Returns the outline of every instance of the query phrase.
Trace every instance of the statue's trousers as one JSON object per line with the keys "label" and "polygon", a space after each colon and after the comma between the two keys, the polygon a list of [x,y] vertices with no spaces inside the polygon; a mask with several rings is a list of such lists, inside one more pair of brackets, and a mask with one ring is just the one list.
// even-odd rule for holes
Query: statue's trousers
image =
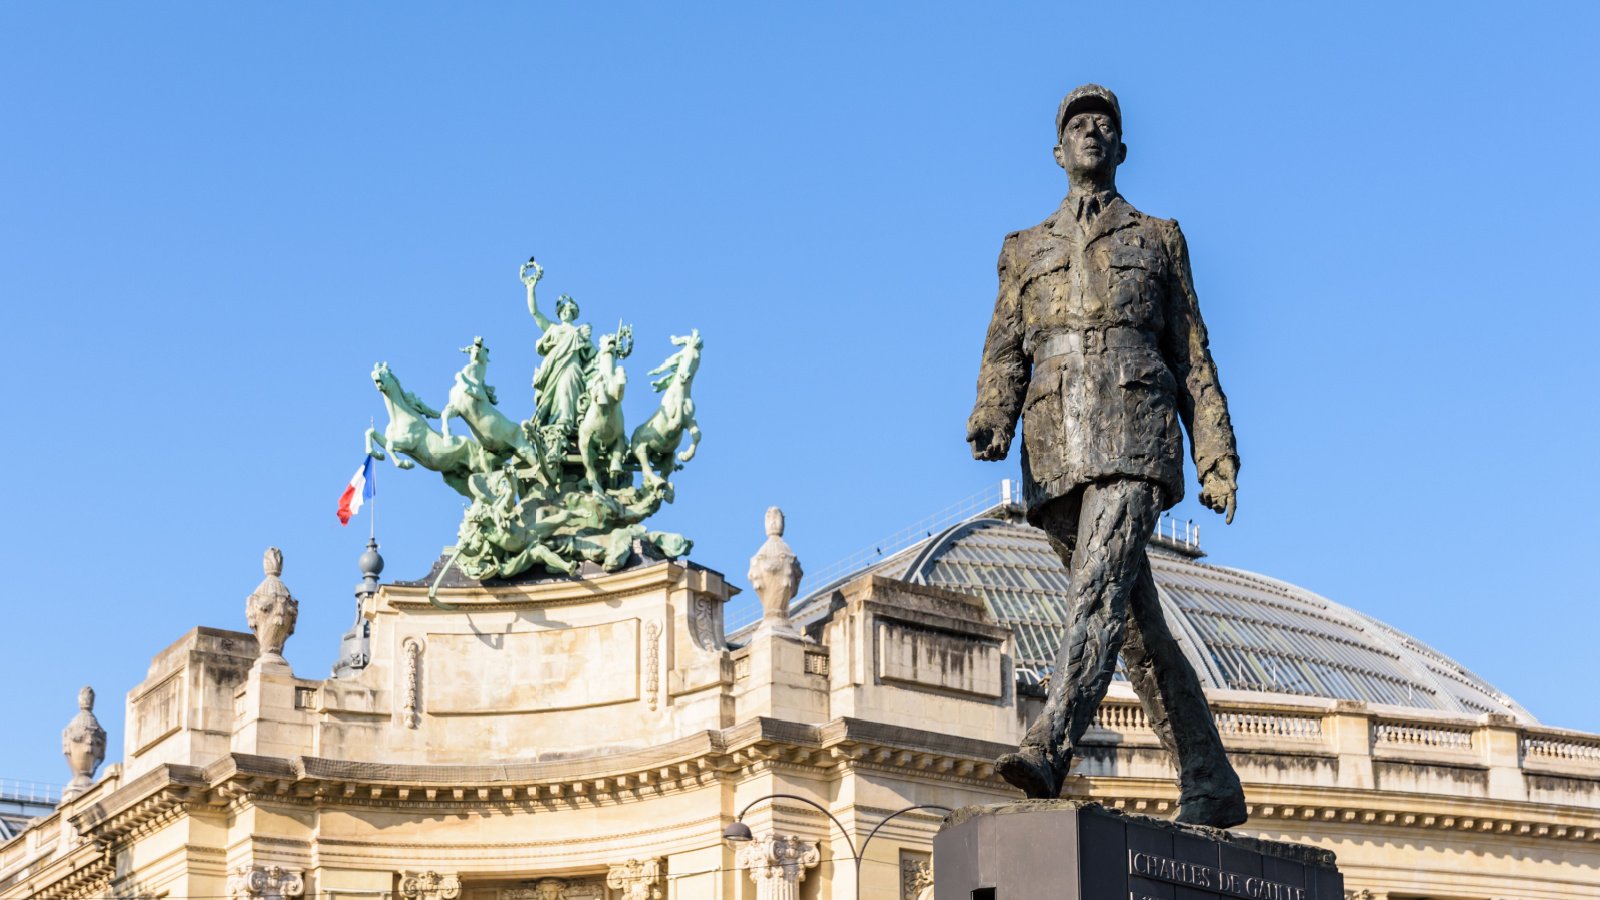
{"label": "statue's trousers", "polygon": [[1046,504],[1035,516],[1071,573],[1071,612],[1065,639],[1059,648],[1046,705],[1022,743],[1040,749],[1061,767],[1069,766],[1075,749],[1095,715],[1113,677],[1119,652],[1154,733],[1178,763],[1181,798],[1220,796],[1237,790],[1237,777],[1229,764],[1196,673],[1170,632],[1164,617],[1145,549],[1161,507],[1158,485],[1142,480],[1120,479],[1096,482]]}

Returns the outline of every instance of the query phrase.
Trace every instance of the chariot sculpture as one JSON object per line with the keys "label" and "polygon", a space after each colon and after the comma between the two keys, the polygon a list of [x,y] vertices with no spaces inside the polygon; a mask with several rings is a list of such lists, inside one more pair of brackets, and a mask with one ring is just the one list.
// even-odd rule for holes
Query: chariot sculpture
{"label": "chariot sculpture", "polygon": [[[565,293],[558,299],[554,321],[542,313],[535,292],[544,270],[532,257],[520,268],[528,309],[541,333],[534,346],[541,359],[533,378],[533,412],[521,421],[499,409],[500,394],[490,382],[490,349],[481,336],[462,349],[469,359],[456,375],[443,409],[436,409],[404,387],[385,361],[377,364],[371,375],[389,413],[386,428],[366,430],[366,452],[403,470],[417,466],[434,471],[468,502],[450,558],[430,590],[430,600],[451,564],[472,579],[508,579],[541,567],[547,573],[569,574],[588,561],[608,571],[619,569],[638,553],[672,559],[687,553],[692,543],[680,534],[648,530],[642,523],[676,495],[672,475],[694,457],[701,437],[691,392],[703,345],[698,330],[670,339],[676,349],[651,374],[661,401],[654,413],[628,436],[621,407],[628,378],[621,364],[633,351],[633,330],[626,324],[594,341],[590,325],[578,323],[579,305]],[[451,429],[452,418],[464,423],[466,434]],[[678,450],[686,433],[690,446]]]}

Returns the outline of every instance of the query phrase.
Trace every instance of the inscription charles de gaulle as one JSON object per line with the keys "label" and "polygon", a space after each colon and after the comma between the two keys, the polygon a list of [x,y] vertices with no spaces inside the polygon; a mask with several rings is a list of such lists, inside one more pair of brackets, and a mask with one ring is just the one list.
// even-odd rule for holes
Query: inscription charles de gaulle
{"label": "inscription charles de gaulle", "polygon": [[[1229,871],[1198,863],[1181,861],[1146,852],[1129,850],[1129,874],[1147,879],[1165,882],[1208,891],[1224,896],[1243,898],[1250,900],[1307,900],[1306,888],[1272,881],[1259,876]],[[1139,894],[1135,891],[1132,896],[1137,900]]]}

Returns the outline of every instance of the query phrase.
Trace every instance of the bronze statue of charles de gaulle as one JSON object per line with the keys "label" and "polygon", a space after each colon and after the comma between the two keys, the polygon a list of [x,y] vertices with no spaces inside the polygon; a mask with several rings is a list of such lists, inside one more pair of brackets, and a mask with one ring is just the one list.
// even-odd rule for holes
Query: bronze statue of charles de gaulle
{"label": "bronze statue of charles de gaulle", "polygon": [[1114,174],[1126,155],[1119,102],[1110,90],[1091,83],[1069,92],[1058,109],[1055,159],[1067,174],[1070,188],[1063,204],[1040,225],[1005,236],[998,263],[999,291],[985,344],[968,437],[975,458],[1003,460],[1021,417],[1023,486],[1029,521],[1044,530],[1071,575],[1070,620],[1051,675],[1047,702],[1018,749],[996,762],[1002,776],[1034,798],[1057,798],[1080,741],[1113,677],[1119,652],[1153,729],[1178,764],[1180,788],[1178,821],[1222,828],[1246,820],[1242,788],[1226,756],[1196,674],[1176,643],[1163,617],[1145,548],[1160,513],[1183,498],[1182,423],[1189,433],[1203,504],[1233,520],[1238,462],[1234,436],[1193,287],[1186,244],[1176,221],[1147,216],[1130,206],[1117,191]]}

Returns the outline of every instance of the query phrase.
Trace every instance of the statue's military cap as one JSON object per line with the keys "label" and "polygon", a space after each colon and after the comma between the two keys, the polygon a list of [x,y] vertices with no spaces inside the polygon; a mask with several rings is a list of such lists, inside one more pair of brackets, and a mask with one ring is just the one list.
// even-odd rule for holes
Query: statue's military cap
{"label": "statue's military cap", "polygon": [[1116,95],[1109,89],[1099,85],[1090,83],[1077,87],[1066,95],[1059,106],[1056,121],[1056,128],[1058,137],[1072,116],[1077,113],[1092,110],[1107,112],[1111,115],[1119,133],[1123,130],[1119,104]]}

